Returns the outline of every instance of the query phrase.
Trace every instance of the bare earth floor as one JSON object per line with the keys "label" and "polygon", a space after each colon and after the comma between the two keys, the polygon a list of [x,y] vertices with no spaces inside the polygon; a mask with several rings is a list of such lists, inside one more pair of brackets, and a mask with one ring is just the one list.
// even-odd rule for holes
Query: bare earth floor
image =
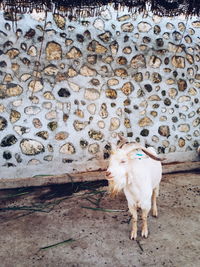
{"label": "bare earth floor", "polygon": [[134,241],[129,239],[131,226],[130,215],[127,209],[126,200],[122,194],[113,200],[104,192],[107,188],[105,182],[71,184],[34,188],[24,188],[0,191],[0,221],[1,225],[0,244],[0,267],[36,267],[106,266],[138,266],[196,267],[200,266],[200,175],[198,171],[188,173],[180,173],[164,175],[161,183],[160,194],[158,201],[158,208],[159,214],[158,218],[153,218],[150,214],[148,220],[150,233],[148,239],[140,238],[141,220],[139,222],[138,240]]}

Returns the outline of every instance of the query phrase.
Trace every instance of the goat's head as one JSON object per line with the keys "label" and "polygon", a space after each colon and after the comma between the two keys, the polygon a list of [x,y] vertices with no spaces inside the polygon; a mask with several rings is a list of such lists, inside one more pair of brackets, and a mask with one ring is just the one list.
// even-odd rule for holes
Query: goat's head
{"label": "goat's head", "polygon": [[128,175],[127,175],[130,171],[129,169],[131,168],[133,163],[132,160],[132,155],[137,153],[137,151],[141,151],[143,152],[151,158],[155,160],[160,161],[165,160],[158,157],[157,157],[156,153],[153,149],[151,150],[147,149],[140,144],[136,142],[132,142],[132,143],[125,142],[125,138],[121,139],[120,137],[120,142],[117,146],[113,145],[112,146],[112,150],[109,162],[109,165],[106,174],[106,176],[109,182],[109,189],[112,194],[114,194],[120,191],[127,185],[128,181]]}

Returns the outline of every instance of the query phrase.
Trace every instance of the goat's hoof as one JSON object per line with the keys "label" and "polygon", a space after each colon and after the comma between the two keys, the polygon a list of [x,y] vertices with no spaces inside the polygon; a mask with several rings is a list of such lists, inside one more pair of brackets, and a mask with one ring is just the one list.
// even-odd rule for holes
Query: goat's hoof
{"label": "goat's hoof", "polygon": [[145,238],[149,237],[148,236],[148,230],[146,229],[147,230],[142,230],[141,236]]}
{"label": "goat's hoof", "polygon": [[158,216],[158,212],[157,211],[153,211],[152,214],[153,217],[157,218]]}
{"label": "goat's hoof", "polygon": [[137,232],[136,231],[132,231],[131,234],[131,240],[136,240],[137,236]]}

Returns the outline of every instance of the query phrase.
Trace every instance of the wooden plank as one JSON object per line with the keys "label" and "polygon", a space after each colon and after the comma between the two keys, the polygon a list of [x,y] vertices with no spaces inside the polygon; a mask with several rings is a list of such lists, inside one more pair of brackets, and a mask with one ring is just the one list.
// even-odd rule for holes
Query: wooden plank
{"label": "wooden plank", "polygon": [[[71,174],[66,174],[51,176],[39,176],[35,177],[19,178],[12,179],[8,178],[5,179],[1,178],[0,181],[0,189],[15,188],[23,187],[38,186],[45,186],[53,184],[61,184],[73,182],[95,181],[100,180],[104,180],[105,178],[105,170],[100,170],[102,171],[94,171],[86,172]],[[165,174],[177,172],[182,172],[191,171],[199,169],[200,171],[200,163],[199,161],[197,162],[189,162],[175,163],[171,163],[163,164],[163,174]]]}

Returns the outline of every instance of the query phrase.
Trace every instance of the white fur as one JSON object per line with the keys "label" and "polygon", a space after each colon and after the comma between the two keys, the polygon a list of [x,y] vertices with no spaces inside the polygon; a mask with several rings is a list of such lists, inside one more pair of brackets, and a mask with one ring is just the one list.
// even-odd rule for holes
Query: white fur
{"label": "white fur", "polygon": [[[133,143],[134,144],[128,143],[130,144],[126,144],[121,148],[116,148],[111,155],[108,170],[109,176],[112,181],[113,190],[117,192],[123,190],[128,202],[129,210],[140,208],[148,213],[151,207],[151,201],[153,190],[155,190],[157,196],[160,181],[162,176],[162,169],[160,161],[156,161],[145,154],[140,148],[142,148],[139,144]],[[148,148],[147,151],[156,156],[156,151],[152,148]],[[135,234],[131,238],[136,238]],[[156,215],[157,213],[157,207],[156,209]]]}

